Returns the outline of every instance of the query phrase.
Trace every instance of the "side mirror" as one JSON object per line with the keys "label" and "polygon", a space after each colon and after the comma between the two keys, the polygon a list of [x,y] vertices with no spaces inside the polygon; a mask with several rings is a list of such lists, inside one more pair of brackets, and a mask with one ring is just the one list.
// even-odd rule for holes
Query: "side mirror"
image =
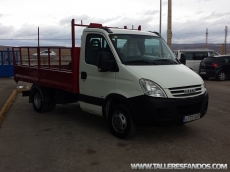
{"label": "side mirror", "polygon": [[184,54],[181,54],[180,62],[184,64],[185,66],[186,64],[186,58]]}
{"label": "side mirror", "polygon": [[101,72],[109,72],[107,71],[113,72],[117,72],[119,71],[116,61],[112,59],[111,61],[110,56],[111,55],[107,52],[101,52],[99,53],[98,64],[98,71]]}

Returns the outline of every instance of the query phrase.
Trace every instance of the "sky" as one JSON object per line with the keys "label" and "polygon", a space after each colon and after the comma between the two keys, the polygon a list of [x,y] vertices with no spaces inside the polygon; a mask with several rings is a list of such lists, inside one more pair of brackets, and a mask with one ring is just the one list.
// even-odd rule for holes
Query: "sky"
{"label": "sky", "polygon": [[[25,46],[37,46],[38,26],[40,33],[40,46],[71,46],[71,19],[75,19],[75,23],[79,23],[83,20],[83,24],[96,23],[100,23],[105,26],[118,27],[122,27],[126,26],[129,28],[137,28],[140,24],[143,31],[155,31],[159,32],[160,20],[160,0],[117,0],[115,1],[101,0],[18,0],[0,0],[0,45]],[[230,0],[172,0],[172,44],[181,44],[206,43],[206,29],[208,29],[208,43],[224,43],[225,37],[225,25],[230,31]],[[168,0],[162,0],[162,17],[161,32],[163,39],[168,40],[166,35],[168,18]],[[82,29],[76,29],[76,37],[78,44],[81,36]],[[226,40],[228,44],[230,41],[230,33]]]}

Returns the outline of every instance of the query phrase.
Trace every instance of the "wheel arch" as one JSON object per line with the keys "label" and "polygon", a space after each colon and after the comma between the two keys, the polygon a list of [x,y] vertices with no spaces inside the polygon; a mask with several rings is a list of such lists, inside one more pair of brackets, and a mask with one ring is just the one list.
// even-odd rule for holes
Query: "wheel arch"
{"label": "wheel arch", "polygon": [[32,98],[33,99],[34,92],[37,90],[40,92],[41,96],[43,102],[50,102],[52,100],[52,96],[51,96],[52,94],[51,89],[43,87],[41,87],[37,85],[33,84],[31,88],[31,89],[29,97],[29,103],[32,103],[33,102]]}
{"label": "wheel arch", "polygon": [[218,69],[216,73],[218,74],[218,73],[222,71],[226,73],[228,72],[224,69],[222,68],[221,68],[219,69]]}
{"label": "wheel arch", "polygon": [[112,106],[115,104],[124,104],[129,110],[134,121],[135,123],[136,121],[136,117],[135,112],[133,106],[129,100],[129,99],[122,95],[113,93],[114,94],[110,94],[105,98],[105,102],[102,107],[102,111],[103,117],[107,119]]}

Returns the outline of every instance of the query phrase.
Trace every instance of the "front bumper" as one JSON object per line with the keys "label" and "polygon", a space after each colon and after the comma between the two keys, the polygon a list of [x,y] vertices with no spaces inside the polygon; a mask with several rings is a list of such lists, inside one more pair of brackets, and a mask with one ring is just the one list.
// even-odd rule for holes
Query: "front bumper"
{"label": "front bumper", "polygon": [[192,115],[195,114],[200,113],[201,118],[206,114],[208,106],[208,93],[206,92],[205,94],[191,98],[175,99],[156,98],[148,96],[140,96],[132,98],[130,98],[130,103],[132,104],[132,108],[134,111],[135,117],[134,115],[134,120],[136,124],[141,125],[152,124],[158,122],[182,122],[184,116]]}

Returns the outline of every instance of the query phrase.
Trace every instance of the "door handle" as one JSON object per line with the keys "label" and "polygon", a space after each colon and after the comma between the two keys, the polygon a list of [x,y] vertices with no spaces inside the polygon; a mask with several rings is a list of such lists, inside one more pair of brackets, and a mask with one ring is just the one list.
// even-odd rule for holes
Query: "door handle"
{"label": "door handle", "polygon": [[81,79],[86,79],[87,77],[87,73],[85,72],[81,72]]}

